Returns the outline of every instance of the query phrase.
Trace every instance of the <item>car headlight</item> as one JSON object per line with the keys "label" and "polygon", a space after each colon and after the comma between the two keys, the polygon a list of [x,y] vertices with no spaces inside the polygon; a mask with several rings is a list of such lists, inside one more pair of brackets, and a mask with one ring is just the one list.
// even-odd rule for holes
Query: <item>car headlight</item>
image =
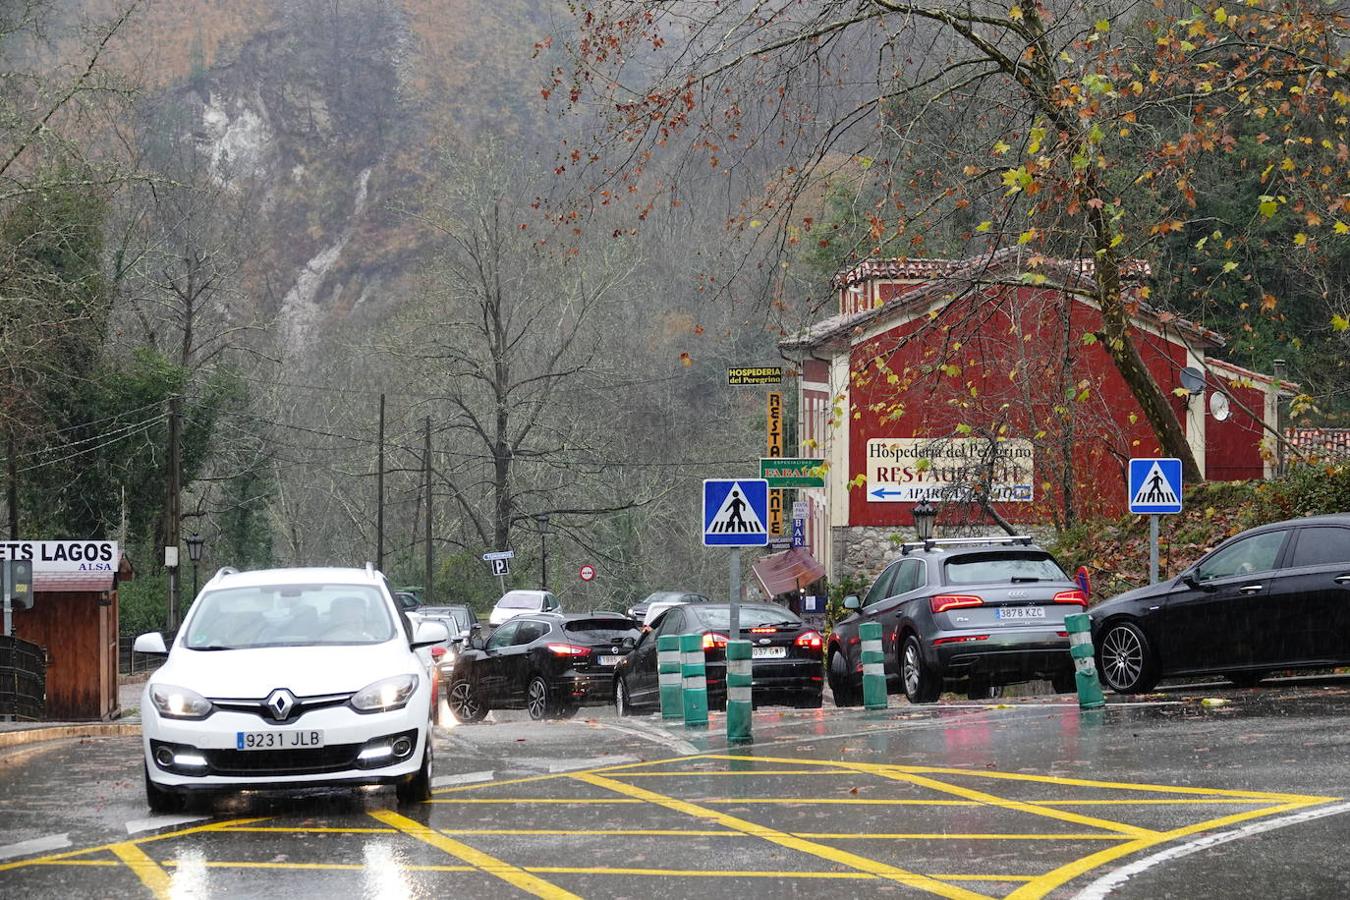
{"label": "car headlight", "polygon": [[203,719],[212,713],[213,707],[211,702],[199,694],[186,688],[168,685],[154,684],[149,689],[150,699],[159,714],[165,718],[180,719]]}
{"label": "car headlight", "polygon": [[351,700],[351,705],[357,710],[363,712],[375,712],[399,709],[404,707],[420,683],[416,674],[410,674],[386,679],[372,683],[355,694]]}

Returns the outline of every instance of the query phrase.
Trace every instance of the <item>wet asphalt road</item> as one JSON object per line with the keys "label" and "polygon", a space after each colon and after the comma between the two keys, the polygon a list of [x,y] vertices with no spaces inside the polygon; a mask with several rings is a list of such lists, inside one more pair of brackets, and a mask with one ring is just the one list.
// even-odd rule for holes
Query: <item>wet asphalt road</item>
{"label": "wet asphalt road", "polygon": [[[400,811],[389,793],[231,796],[217,799],[178,818],[150,817],[143,802],[139,743],[134,737],[58,743],[0,757],[0,897],[151,896],[418,897],[439,895],[591,897],[860,895],[991,897],[1350,897],[1350,869],[1343,861],[1350,830],[1350,741],[1350,679],[1296,680],[1245,691],[1202,685],[1086,714],[1064,699],[911,707],[893,698],[891,710],[757,710],[754,745],[729,747],[717,729],[664,728],[656,717],[617,720],[608,710],[586,711],[570,722],[531,723],[519,713],[493,714],[496,721],[438,731],[435,801]],[[1228,702],[1206,707],[1204,696]]]}

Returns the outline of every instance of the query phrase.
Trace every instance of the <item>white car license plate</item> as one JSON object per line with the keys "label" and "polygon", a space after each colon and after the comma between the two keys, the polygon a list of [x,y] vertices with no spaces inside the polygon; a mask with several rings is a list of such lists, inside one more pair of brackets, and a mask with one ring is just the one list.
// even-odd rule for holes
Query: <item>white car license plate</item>
{"label": "white car license plate", "polygon": [[282,731],[236,732],[236,750],[282,750],[320,748],[324,746],[324,734],[322,730],[290,730]]}
{"label": "white car license plate", "polygon": [[786,648],[779,646],[770,646],[766,647],[754,647],[752,650],[752,658],[784,658],[786,655]]}
{"label": "white car license plate", "polygon": [[997,618],[1001,620],[1013,620],[1044,619],[1046,615],[1044,607],[999,607]]}
{"label": "white car license plate", "polygon": [[598,657],[598,664],[602,666],[616,666],[622,657],[615,655],[602,655]]}

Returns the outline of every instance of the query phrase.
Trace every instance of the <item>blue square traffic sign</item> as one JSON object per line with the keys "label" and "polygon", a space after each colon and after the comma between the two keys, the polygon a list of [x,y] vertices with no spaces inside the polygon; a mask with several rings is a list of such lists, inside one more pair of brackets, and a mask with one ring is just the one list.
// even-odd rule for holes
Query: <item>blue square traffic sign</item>
{"label": "blue square traffic sign", "polygon": [[703,508],[703,543],[707,546],[765,546],[768,542],[767,524],[768,518],[768,482],[762,479],[709,479],[704,481]]}
{"label": "blue square traffic sign", "polygon": [[1128,490],[1129,512],[1136,514],[1174,514],[1182,511],[1182,465],[1179,458],[1138,458],[1130,460]]}

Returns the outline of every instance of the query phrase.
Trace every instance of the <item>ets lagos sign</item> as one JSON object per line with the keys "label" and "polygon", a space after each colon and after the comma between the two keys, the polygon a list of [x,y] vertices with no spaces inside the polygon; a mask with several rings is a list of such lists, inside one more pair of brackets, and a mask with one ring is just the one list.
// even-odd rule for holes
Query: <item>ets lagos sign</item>
{"label": "ets lagos sign", "polygon": [[120,560],[117,541],[2,541],[0,545],[0,560],[31,562],[33,574],[81,573],[86,572],[115,572]]}
{"label": "ets lagos sign", "polygon": [[1028,439],[1012,439],[994,442],[979,438],[874,438],[867,441],[867,478],[866,497],[869,502],[917,502],[921,500],[966,500],[974,487],[986,487],[991,502],[1031,502],[1034,498],[1034,447]]}

